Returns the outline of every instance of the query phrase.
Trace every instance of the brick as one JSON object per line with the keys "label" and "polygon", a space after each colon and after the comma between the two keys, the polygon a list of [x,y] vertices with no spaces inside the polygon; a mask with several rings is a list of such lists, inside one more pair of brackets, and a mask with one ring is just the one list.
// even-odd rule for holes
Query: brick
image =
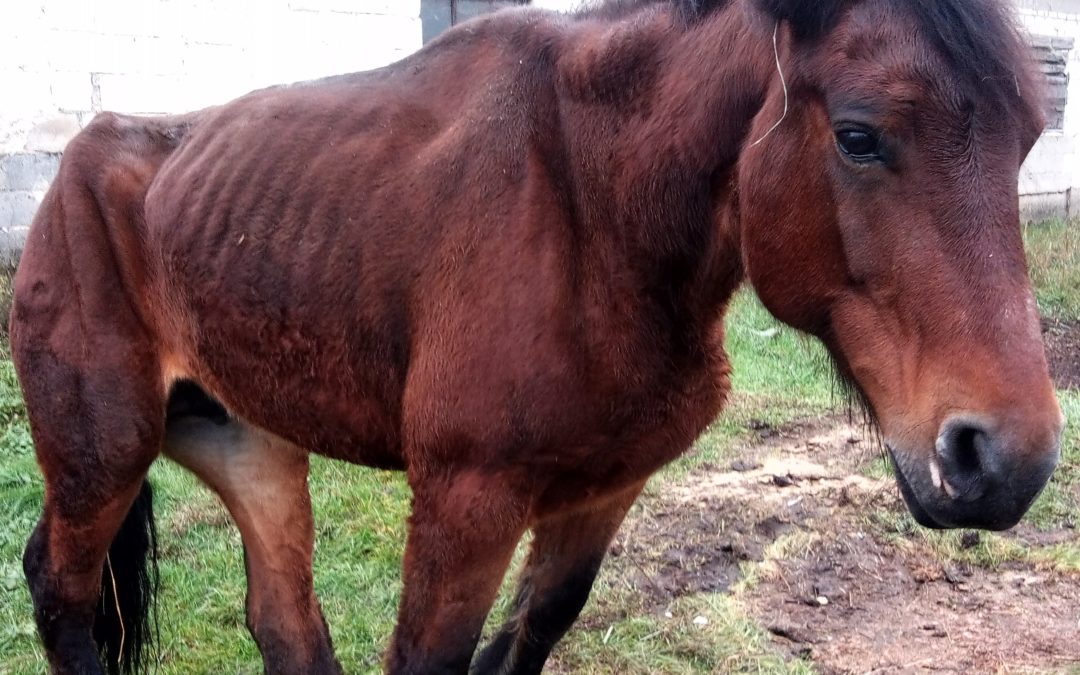
{"label": "brick", "polygon": [[155,76],[120,74],[100,74],[97,78],[100,95],[100,103],[103,110],[125,113],[166,113],[183,109],[184,97],[179,91],[179,78],[164,76]]}
{"label": "brick", "polygon": [[88,111],[92,109],[93,86],[91,77],[89,73],[49,73],[49,79],[51,102],[58,110],[75,113]]}
{"label": "brick", "polygon": [[24,248],[29,228],[21,226],[20,227],[0,228],[0,266],[10,269],[15,267],[21,254],[22,249]]}
{"label": "brick", "polygon": [[175,35],[180,36],[188,42],[193,42],[224,45],[236,45],[243,44],[267,22],[272,22],[278,13],[273,7],[262,7],[258,13],[247,12],[241,3],[225,2],[214,4],[202,4],[191,2],[177,2],[164,4],[158,19],[173,26]]}
{"label": "brick", "polygon": [[[264,31],[256,31],[257,38],[244,47],[245,61],[250,64],[257,80],[264,83],[280,83],[301,81],[337,74],[366,70],[398,60],[421,45],[421,26],[417,19],[389,16],[359,16],[323,14],[292,10],[288,19]],[[290,35],[312,36],[304,40],[290,39]],[[276,32],[288,29],[288,34]]]}
{"label": "brick", "polygon": [[60,159],[58,154],[34,153],[17,153],[13,154],[0,155],[0,190],[7,192],[29,192],[46,190],[58,171]]}
{"label": "brick", "polygon": [[183,40],[177,37],[136,36],[131,41],[122,57],[126,59],[125,68],[117,72],[151,74],[184,74],[184,63],[183,58],[185,47]]}
{"label": "brick", "polygon": [[45,70],[49,61],[49,55],[48,44],[44,37],[47,32],[43,29],[36,29],[7,37],[0,34],[0,67],[7,69],[25,71],[40,71]]}
{"label": "brick", "polygon": [[179,38],[115,35],[75,31],[53,30],[45,38],[51,46],[48,63],[50,69],[64,73],[121,73],[174,74],[182,72],[183,41]]}
{"label": "brick", "polygon": [[191,0],[183,0],[179,2],[162,2],[158,0],[113,0],[109,2],[88,3],[83,0],[48,0],[45,9],[45,20],[48,26],[57,30],[91,33],[113,36],[141,37],[178,37],[182,35],[174,21],[177,6],[192,4]]}
{"label": "brick", "polygon": [[52,95],[48,82],[47,76],[16,70],[2,69],[0,73],[0,91],[3,97],[3,116],[24,117],[30,117],[43,111],[52,109]]}
{"label": "brick", "polygon": [[3,6],[3,21],[0,21],[0,42],[7,39],[30,34],[40,30],[46,23],[46,16],[41,2],[28,1],[6,2]]}
{"label": "brick", "polygon": [[63,73],[120,72],[126,71],[130,68],[133,38],[126,36],[114,36],[78,31],[50,30],[45,38],[50,47],[49,68]]}
{"label": "brick", "polygon": [[30,131],[25,147],[26,151],[38,153],[59,153],[63,151],[67,144],[81,129],[80,119],[74,114],[63,114],[51,117],[40,122]]}
{"label": "brick", "polygon": [[16,191],[12,192],[0,192],[0,230],[7,230],[11,232],[15,232],[30,225],[35,214],[44,196],[43,192]]}
{"label": "brick", "polygon": [[383,65],[401,57],[403,50],[412,51],[421,47],[422,29],[419,19],[391,16],[313,15],[295,11],[290,23],[296,25],[300,35],[318,36],[313,39],[288,45],[292,57],[308,61],[312,50],[319,52],[318,57],[324,65],[323,74],[352,72]]}
{"label": "brick", "polygon": [[145,75],[101,74],[98,78],[102,109],[115,112],[142,114],[162,114],[189,111],[226,102],[251,90],[250,76],[236,77],[208,78],[204,76],[167,76]]}
{"label": "brick", "polygon": [[222,45],[207,43],[187,42],[182,49],[183,73],[188,76],[203,75],[216,78],[233,77],[235,71],[245,70],[245,53],[243,49],[234,45]]}
{"label": "brick", "polygon": [[4,111],[0,111],[0,154],[23,152],[29,132],[33,125],[31,117],[9,115]]}
{"label": "brick", "polygon": [[95,24],[94,16],[97,3],[80,2],[79,0],[50,0],[41,3],[46,24],[56,29],[81,31],[92,30]]}
{"label": "brick", "polygon": [[420,17],[420,0],[288,0],[289,9],[295,9],[311,11],[325,11],[360,14],[395,15],[405,17]]}

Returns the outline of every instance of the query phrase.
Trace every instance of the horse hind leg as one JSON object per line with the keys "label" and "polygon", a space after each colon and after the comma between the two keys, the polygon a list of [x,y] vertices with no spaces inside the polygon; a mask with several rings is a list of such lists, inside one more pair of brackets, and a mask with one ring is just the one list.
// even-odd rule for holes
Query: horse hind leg
{"label": "horse hind leg", "polygon": [[[44,341],[25,339],[35,325],[20,322],[21,306],[17,304],[13,353],[21,380],[37,456],[45,481],[44,511],[26,547],[23,561],[40,635],[52,670],[57,673],[100,673],[99,650],[111,671],[136,669],[149,636],[148,625],[154,582],[154,536],[150,493],[144,477],[158,453],[164,417],[164,403],[156,380],[137,370],[122,376],[131,360],[154,363],[148,350],[116,338],[107,350],[74,358]],[[111,582],[101,603],[103,575]]]}
{"label": "horse hind leg", "polygon": [[[12,357],[21,383],[37,457],[45,482],[44,510],[24,553],[24,566],[42,642],[53,673],[101,673],[100,650],[110,671],[137,669],[145,640],[152,593],[153,533],[149,493],[143,488],[147,471],[158,454],[164,426],[165,401],[155,344],[133,302],[140,261],[134,245],[137,223],[127,221],[130,192],[137,191],[136,175],[106,170],[107,151],[118,137],[96,122],[69,145],[58,176],[36,216],[15,278],[11,328]],[[102,577],[109,580],[107,597],[101,602]],[[110,201],[104,209],[94,195]]]}
{"label": "horse hind leg", "polygon": [[109,374],[64,365],[44,353],[27,358],[24,353],[20,366],[38,459],[45,478],[44,511],[25,549],[23,564],[33,602],[38,629],[53,673],[101,673],[100,653],[109,672],[137,671],[150,638],[149,621],[156,576],[156,557],[150,493],[144,477],[157,452],[164,408],[157,409],[153,388],[117,384]]}
{"label": "horse hind leg", "polygon": [[190,470],[219,495],[241,531],[248,579],[247,624],[262,654],[266,673],[340,673],[327,626],[314,591],[312,565],[314,527],[307,482],[309,453],[285,441],[226,415],[224,410],[194,386],[183,382],[173,393],[165,438],[165,454]]}

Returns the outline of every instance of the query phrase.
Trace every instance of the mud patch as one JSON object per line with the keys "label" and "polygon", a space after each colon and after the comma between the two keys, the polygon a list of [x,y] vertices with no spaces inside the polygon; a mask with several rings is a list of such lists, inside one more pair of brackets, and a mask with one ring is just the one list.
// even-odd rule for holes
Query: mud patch
{"label": "mud patch", "polygon": [[835,503],[864,503],[891,489],[891,483],[852,474],[837,456],[843,452],[861,462],[874,457],[877,453],[867,448],[858,432],[834,417],[782,427],[753,426],[759,441],[744,447],[739,459],[726,468],[704,465],[679,482],[665,484],[633,511],[612,546],[610,564],[644,596],[650,609],[661,610],[679,597],[696,593],[726,591],[742,578],[744,563],[763,562],[767,547],[785,535],[804,529],[807,523],[825,516]]}
{"label": "mud patch", "polygon": [[1042,672],[1080,663],[1080,590],[1074,580],[1037,572],[1024,566],[992,571],[966,565],[944,564],[924,556],[905,553],[867,533],[846,531],[818,544],[808,556],[778,562],[772,579],[752,591],[748,597],[757,615],[783,648],[796,657],[811,659],[823,673],[899,673],[922,672],[949,673]]}
{"label": "mud patch", "polygon": [[[704,592],[737,592],[757,620],[772,633],[776,646],[793,658],[808,659],[820,673],[951,673],[1058,672],[1080,663],[1080,580],[1022,563],[1003,563],[993,570],[951,562],[916,538],[906,538],[882,523],[898,520],[904,509],[892,479],[870,469],[881,451],[859,430],[837,417],[776,429],[764,426],[730,466],[704,466],[677,481],[662,484],[635,509],[614,544],[610,565],[616,575],[642,595],[648,608],[660,614],[677,597]],[[1033,548],[1076,543],[1076,531],[1042,532],[1023,525],[1008,536],[1019,545]],[[959,540],[962,547],[979,546],[979,536],[973,533]],[[747,574],[753,575],[742,588],[734,585]]]}
{"label": "mud patch", "polygon": [[1051,375],[1058,387],[1074,389],[1080,388],[1080,321],[1065,321],[1054,319],[1044,319],[1042,325],[1044,342]]}

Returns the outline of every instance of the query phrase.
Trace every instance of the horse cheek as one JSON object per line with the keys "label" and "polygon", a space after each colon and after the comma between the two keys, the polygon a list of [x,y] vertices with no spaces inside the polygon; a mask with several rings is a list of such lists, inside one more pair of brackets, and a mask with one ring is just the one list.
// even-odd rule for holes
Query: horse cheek
{"label": "horse cheek", "polygon": [[[743,222],[742,227],[743,257],[748,278],[762,302],[774,316],[797,329],[820,335],[827,327],[829,307],[844,283],[846,267],[831,188],[823,171],[800,171],[787,175],[762,166],[743,173],[741,184]],[[789,166],[812,166],[813,162],[800,157]],[[818,205],[807,209],[806,204]]]}

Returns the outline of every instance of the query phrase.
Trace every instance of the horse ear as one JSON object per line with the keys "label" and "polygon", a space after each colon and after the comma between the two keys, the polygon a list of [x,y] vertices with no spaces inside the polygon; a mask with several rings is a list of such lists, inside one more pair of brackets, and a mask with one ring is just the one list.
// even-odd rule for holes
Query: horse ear
{"label": "horse ear", "polygon": [[759,8],[778,21],[784,21],[788,23],[797,37],[804,38],[812,38],[823,34],[833,26],[842,8],[851,0],[757,0]]}

